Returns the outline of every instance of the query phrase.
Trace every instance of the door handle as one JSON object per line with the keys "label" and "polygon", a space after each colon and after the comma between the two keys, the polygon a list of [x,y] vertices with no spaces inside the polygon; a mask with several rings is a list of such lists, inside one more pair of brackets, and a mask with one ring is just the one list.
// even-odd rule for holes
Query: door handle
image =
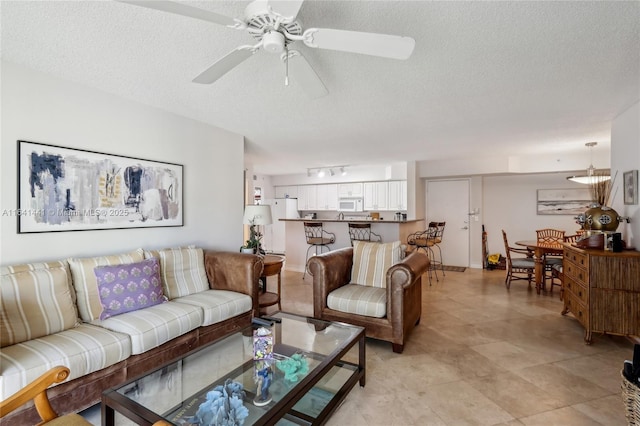
{"label": "door handle", "polygon": [[461,228],[462,230],[466,230],[470,228],[467,226]]}

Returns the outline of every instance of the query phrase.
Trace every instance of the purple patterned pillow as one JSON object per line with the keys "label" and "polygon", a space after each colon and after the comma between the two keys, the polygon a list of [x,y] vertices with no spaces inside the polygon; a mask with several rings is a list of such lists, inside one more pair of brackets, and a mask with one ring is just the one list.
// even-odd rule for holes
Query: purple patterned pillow
{"label": "purple patterned pillow", "polygon": [[150,258],[137,263],[103,266],[94,267],[94,273],[97,279],[99,295],[103,309],[100,315],[100,321],[113,316],[166,302],[168,299],[164,295],[161,283],[159,262],[157,258]]}

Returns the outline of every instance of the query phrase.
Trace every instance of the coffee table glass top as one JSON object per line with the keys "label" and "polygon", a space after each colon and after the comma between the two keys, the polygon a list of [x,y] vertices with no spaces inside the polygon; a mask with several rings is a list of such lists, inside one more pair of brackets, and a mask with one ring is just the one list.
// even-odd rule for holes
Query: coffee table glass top
{"label": "coffee table glass top", "polygon": [[[196,351],[181,359],[114,390],[124,402],[124,406],[133,403],[127,408],[153,423],[156,414],[175,424],[194,424],[195,420],[212,411],[216,395],[215,391],[224,392],[224,384],[241,384],[244,392],[240,397],[245,408],[237,407],[236,413],[245,417],[244,425],[274,423],[274,419],[282,418],[277,424],[300,423],[311,424],[316,417],[328,415],[326,409],[336,394],[348,392],[364,369],[363,365],[348,360],[353,354],[344,355],[364,336],[363,328],[281,313],[272,316],[281,319],[281,323],[276,323],[271,328],[274,340],[274,360],[254,361],[253,356],[253,332],[258,326],[250,327]],[[266,398],[262,397],[260,372],[264,372],[267,367],[271,374]],[[288,414],[277,416],[274,411]]]}

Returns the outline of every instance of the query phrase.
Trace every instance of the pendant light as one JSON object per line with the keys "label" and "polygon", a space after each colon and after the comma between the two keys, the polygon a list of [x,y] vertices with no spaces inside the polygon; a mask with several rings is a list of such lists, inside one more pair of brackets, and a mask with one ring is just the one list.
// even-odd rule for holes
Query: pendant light
{"label": "pendant light", "polygon": [[567,181],[568,180],[578,183],[585,184],[592,184],[598,182],[609,180],[611,179],[610,175],[601,174],[601,173],[596,174],[596,170],[593,164],[593,152],[592,154],[593,147],[597,145],[597,142],[589,142],[585,144],[590,150],[590,164],[586,171],[586,175],[574,176],[567,177]]}

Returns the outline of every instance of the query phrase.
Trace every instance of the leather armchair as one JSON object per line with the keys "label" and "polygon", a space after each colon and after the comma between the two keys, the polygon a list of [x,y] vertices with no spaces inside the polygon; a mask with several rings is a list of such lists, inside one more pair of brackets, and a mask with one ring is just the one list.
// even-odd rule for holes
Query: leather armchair
{"label": "leather armchair", "polygon": [[419,252],[413,252],[403,260],[388,269],[386,275],[386,316],[379,318],[344,312],[329,308],[327,304],[327,296],[333,291],[350,283],[353,263],[353,248],[349,247],[311,257],[308,263],[309,269],[313,277],[314,317],[326,320],[343,322],[364,327],[367,337],[388,341],[392,343],[393,351],[397,353],[402,353],[409,332],[419,323],[421,315],[422,289],[422,276],[427,270],[429,266],[428,256]]}

